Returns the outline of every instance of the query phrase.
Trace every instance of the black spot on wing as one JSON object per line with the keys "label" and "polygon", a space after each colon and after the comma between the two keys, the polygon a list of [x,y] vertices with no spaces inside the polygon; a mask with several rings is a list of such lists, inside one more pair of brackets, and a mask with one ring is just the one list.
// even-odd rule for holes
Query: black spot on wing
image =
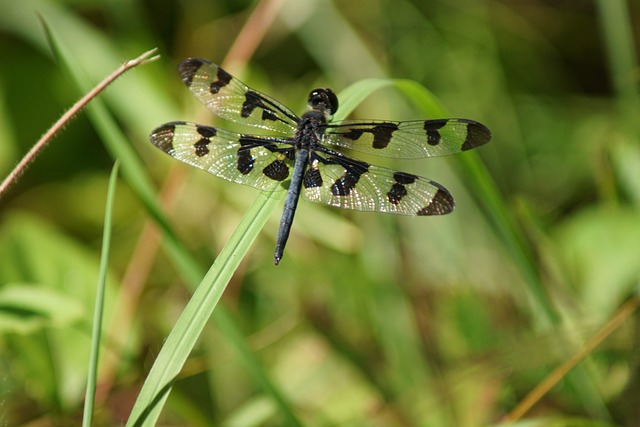
{"label": "black spot on wing", "polygon": [[385,123],[373,127],[370,131],[373,136],[373,148],[378,149],[382,149],[387,147],[391,140],[393,132],[398,129],[398,125],[394,123]]}
{"label": "black spot on wing", "polygon": [[393,176],[396,183],[403,184],[411,184],[415,182],[418,177],[415,175],[409,173],[403,172],[395,172]]}
{"label": "black spot on wing", "polygon": [[391,188],[387,194],[387,197],[390,203],[394,205],[398,205],[404,196],[405,197],[408,193],[405,186],[401,184],[394,183]]}
{"label": "black spot on wing", "polygon": [[209,154],[209,150],[208,145],[211,141],[207,138],[203,138],[194,144],[195,149],[195,153],[198,157],[202,157],[208,154]]}
{"label": "black spot on wing", "polygon": [[443,188],[439,188],[436,192],[429,204],[417,212],[417,216],[422,216],[443,215],[449,213],[454,210],[455,204],[453,198],[447,190]]}
{"label": "black spot on wing", "polygon": [[342,176],[331,185],[331,191],[334,196],[345,196],[349,195],[356,185],[363,174],[368,172],[369,164],[364,162],[337,156],[333,156],[325,160],[325,163],[330,164],[337,164],[341,166],[346,170],[343,176]]}
{"label": "black spot on wing", "polygon": [[279,181],[284,181],[289,175],[289,169],[283,160],[275,160],[263,169],[263,173],[268,177],[274,180]]}
{"label": "black spot on wing", "polygon": [[237,168],[242,174],[247,175],[254,169],[255,159],[251,152],[251,149],[259,146],[259,142],[250,137],[246,137],[242,136],[244,137],[239,138],[240,146],[237,153],[238,161]]}
{"label": "black spot on wing", "polygon": [[206,138],[210,138],[216,136],[217,132],[217,128],[201,125],[196,125],[196,130],[202,137]]}
{"label": "black spot on wing", "polygon": [[[260,147],[274,153],[278,153],[281,157],[265,167],[262,172],[270,178],[279,181],[286,179],[289,173],[289,167],[285,164],[284,159],[295,159],[295,149],[292,147],[281,148],[272,140],[255,136],[247,135],[243,135],[238,140],[240,147],[237,152],[238,161],[237,168],[242,174],[247,175],[254,169],[256,159],[250,150]],[[288,143],[284,140],[279,140],[280,143]]]}
{"label": "black spot on wing", "polygon": [[447,124],[448,120],[446,119],[442,119],[440,120],[429,120],[424,122],[424,130],[426,131],[427,139],[427,143],[433,146],[438,145],[441,141],[441,136],[439,130]]}
{"label": "black spot on wing", "polygon": [[151,143],[163,151],[169,153],[173,151],[173,142],[175,135],[175,130],[176,126],[184,125],[186,123],[182,121],[175,121],[164,124],[153,130],[149,137]]}
{"label": "black spot on wing", "polygon": [[258,94],[250,90],[245,93],[245,100],[242,106],[241,111],[241,116],[245,118],[250,116],[253,112],[256,107],[261,107],[265,108]]}
{"label": "black spot on wing", "polygon": [[238,149],[237,155],[238,159],[237,166],[237,170],[244,175],[248,174],[252,171],[254,167],[255,159],[251,153],[250,148],[246,147],[242,147]]}
{"label": "black spot on wing", "polygon": [[225,86],[229,84],[233,77],[223,69],[220,67],[218,67],[217,76],[217,80],[213,81],[210,85],[209,89],[212,94],[216,94]]}
{"label": "black spot on wing", "polygon": [[215,136],[217,134],[217,130],[212,127],[200,125],[196,125],[196,131],[203,137],[194,144],[195,150],[195,154],[199,157],[209,154],[209,150],[208,145],[210,142],[210,138]]}
{"label": "black spot on wing", "polygon": [[387,197],[390,203],[394,205],[398,205],[403,198],[408,194],[408,192],[405,186],[406,185],[414,183],[418,176],[407,173],[401,172],[395,172],[393,176],[395,181],[391,188],[387,194]]}
{"label": "black spot on wing", "polygon": [[178,67],[178,71],[180,76],[183,81],[187,86],[191,86],[194,77],[197,72],[202,66],[206,64],[210,64],[210,62],[206,60],[198,58],[187,58],[180,63]]}
{"label": "black spot on wing", "polygon": [[242,106],[241,111],[241,116],[245,118],[250,116],[255,108],[259,106],[260,102],[255,93],[249,90],[245,95],[245,100]]}
{"label": "black spot on wing", "polygon": [[305,188],[312,188],[321,187],[323,184],[323,180],[319,170],[316,168],[309,168],[304,177],[303,184]]}
{"label": "black spot on wing", "polygon": [[354,141],[358,139],[362,136],[363,132],[363,130],[352,128],[347,132],[341,133],[339,134],[343,137]]}
{"label": "black spot on wing", "polygon": [[262,120],[269,120],[273,121],[277,120],[277,117],[274,112],[270,110],[265,108],[263,111],[262,116]]}
{"label": "black spot on wing", "polygon": [[261,119],[266,120],[275,121],[280,120],[276,114],[273,109],[269,108],[265,102],[264,98],[254,91],[248,90],[245,95],[245,100],[242,105],[241,110],[241,116],[244,118],[251,116],[254,110],[258,108],[262,110],[262,114]]}
{"label": "black spot on wing", "polygon": [[350,194],[359,180],[359,176],[355,176],[347,173],[334,182],[331,187],[331,191],[333,195],[338,196],[346,196]]}
{"label": "black spot on wing", "polygon": [[376,149],[383,149],[387,147],[392,138],[393,132],[398,129],[398,125],[395,123],[388,122],[390,123],[382,123],[371,127],[359,128],[350,128],[348,131],[339,133],[342,137],[354,141],[358,140],[364,133],[369,133],[373,136],[372,147]]}
{"label": "black spot on wing", "polygon": [[467,133],[465,141],[461,147],[462,151],[465,151],[486,144],[491,138],[491,131],[487,127],[480,123],[469,120],[461,119],[459,120],[467,123]]}

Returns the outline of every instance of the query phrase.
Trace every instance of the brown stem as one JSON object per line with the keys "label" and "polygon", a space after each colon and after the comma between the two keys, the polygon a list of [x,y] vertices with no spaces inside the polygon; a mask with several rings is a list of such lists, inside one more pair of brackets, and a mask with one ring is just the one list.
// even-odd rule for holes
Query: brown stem
{"label": "brown stem", "polygon": [[116,79],[130,69],[142,64],[158,59],[160,55],[149,57],[158,50],[155,48],[144,53],[135,59],[127,61],[78,101],[66,112],[59,119],[40,139],[20,161],[0,185],[0,201],[12,183],[15,183],[20,176],[43,149],[64,126],[90,102],[95,97]]}

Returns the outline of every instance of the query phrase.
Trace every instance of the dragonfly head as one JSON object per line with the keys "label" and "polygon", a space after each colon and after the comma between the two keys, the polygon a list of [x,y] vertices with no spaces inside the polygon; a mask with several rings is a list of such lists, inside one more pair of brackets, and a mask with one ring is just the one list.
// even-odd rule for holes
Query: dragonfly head
{"label": "dragonfly head", "polygon": [[313,110],[318,111],[328,116],[335,114],[339,105],[337,96],[330,88],[317,88],[310,92],[308,100],[308,106]]}

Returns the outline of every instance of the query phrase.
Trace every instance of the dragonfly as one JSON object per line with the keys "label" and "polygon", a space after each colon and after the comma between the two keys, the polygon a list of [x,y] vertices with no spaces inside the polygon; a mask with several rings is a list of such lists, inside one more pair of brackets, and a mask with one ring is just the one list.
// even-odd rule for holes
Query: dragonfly
{"label": "dragonfly", "polygon": [[347,209],[416,216],[448,215],[454,208],[454,199],[447,189],[435,181],[410,173],[397,171],[351,158],[347,153],[353,151],[391,158],[422,158],[463,152],[486,144],[491,138],[491,130],[477,121],[460,118],[400,121],[372,120],[353,120],[331,121],[340,104],[336,95],[330,88],[316,88],[308,96],[308,110],[300,116],[275,99],[249,87],[216,64],[202,58],[187,58],[178,65],[178,72],[185,85],[213,113],[223,119],[254,128],[258,134],[233,132],[217,127],[182,121],[169,122],[158,127],[150,135],[151,143],[174,158],[226,180],[266,191],[287,191],[276,241],[274,264],[278,265],[282,259],[300,196],[308,201]]}

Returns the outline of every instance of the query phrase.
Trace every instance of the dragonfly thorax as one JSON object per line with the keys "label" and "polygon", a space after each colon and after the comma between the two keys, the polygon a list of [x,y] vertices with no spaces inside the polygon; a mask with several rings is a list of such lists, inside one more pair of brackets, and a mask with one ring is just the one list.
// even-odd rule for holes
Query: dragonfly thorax
{"label": "dragonfly thorax", "polygon": [[298,149],[305,147],[306,149],[316,143],[318,143],[322,140],[327,121],[326,117],[324,113],[316,110],[311,110],[303,114],[299,123],[294,140],[294,146]]}

